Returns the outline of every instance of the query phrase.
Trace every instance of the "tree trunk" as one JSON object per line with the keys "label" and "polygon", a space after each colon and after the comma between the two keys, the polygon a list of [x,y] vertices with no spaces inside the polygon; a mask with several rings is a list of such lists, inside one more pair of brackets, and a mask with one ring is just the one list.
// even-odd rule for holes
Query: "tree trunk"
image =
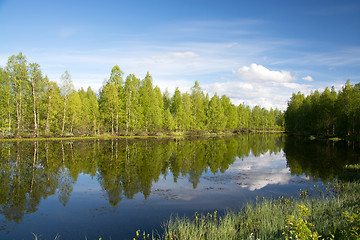
{"label": "tree trunk", "polygon": [[131,95],[132,91],[130,91],[130,93],[128,101],[128,105],[126,111],[126,115],[128,119],[127,118],[126,125],[126,135],[128,135],[129,126],[131,119]]}
{"label": "tree trunk", "polygon": [[118,135],[119,131],[118,133],[119,129],[119,115],[117,111],[116,116],[116,135]]}
{"label": "tree trunk", "polygon": [[94,135],[96,135],[96,116],[94,113]]}
{"label": "tree trunk", "polygon": [[72,116],[71,127],[70,131],[72,135],[73,131],[73,128],[74,116]]}
{"label": "tree trunk", "polygon": [[36,136],[37,138],[38,136],[38,130],[37,121],[36,106],[36,101],[35,88],[35,84],[33,80],[32,82],[32,86],[33,102],[33,106],[34,122],[34,128]]}
{"label": "tree trunk", "polygon": [[63,117],[62,132],[62,137],[64,134],[65,120],[66,114],[65,116],[66,112],[66,104],[67,98],[65,95],[64,108],[63,113]]}
{"label": "tree trunk", "polygon": [[19,133],[20,129],[20,118],[19,107],[19,103],[17,99],[16,101],[16,107],[17,121],[17,133]]}
{"label": "tree trunk", "polygon": [[9,134],[11,131],[11,119],[10,104],[10,97],[8,100],[8,106],[9,106],[8,111],[8,115],[9,121],[8,119],[9,127]]}
{"label": "tree trunk", "polygon": [[195,107],[194,105],[195,109],[194,110],[194,120],[193,124],[194,124],[193,130],[197,129],[196,128],[196,120],[197,112],[196,103],[194,103]]}
{"label": "tree trunk", "polygon": [[45,133],[47,134],[49,131],[49,117],[50,113],[51,101],[51,95],[49,95],[48,109],[47,113],[46,122]]}
{"label": "tree trunk", "polygon": [[114,134],[114,117],[113,108],[112,111],[112,119],[111,132],[113,136]]}
{"label": "tree trunk", "polygon": [[22,115],[22,94],[20,89],[20,93],[19,106],[19,117],[18,126],[18,130],[20,130]]}

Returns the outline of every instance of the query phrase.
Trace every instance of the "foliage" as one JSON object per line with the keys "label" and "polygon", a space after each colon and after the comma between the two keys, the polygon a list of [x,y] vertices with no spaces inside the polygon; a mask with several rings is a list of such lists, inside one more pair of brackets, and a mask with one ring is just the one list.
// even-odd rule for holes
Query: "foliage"
{"label": "foliage", "polygon": [[346,239],[359,239],[360,237],[360,209],[359,207],[356,211],[351,214],[347,211],[345,211],[344,215],[347,221],[348,225],[348,229],[344,230],[342,230],[342,232],[344,235]]}
{"label": "foliage", "polygon": [[171,97],[167,89],[163,94],[158,86],[153,86],[153,78],[148,71],[143,81],[130,74],[123,82],[123,73],[117,64],[111,70],[110,77],[104,81],[98,95],[89,87],[86,92],[83,88],[75,91],[70,73],[66,70],[61,76],[61,84],[50,81],[47,76],[43,76],[40,66],[36,63],[29,63],[23,53],[9,57],[6,68],[0,70],[0,106],[2,110],[0,114],[0,127],[1,137],[31,137],[109,135],[160,135],[164,132],[186,133],[225,132],[260,131],[280,130],[284,129],[283,113],[277,109],[266,109],[256,105],[252,110],[243,104],[236,106],[230,102],[230,98],[224,95],[220,97],[216,94],[210,98],[208,94],[204,94],[197,80],[189,93],[183,93],[177,88]]}
{"label": "foliage", "polygon": [[310,95],[306,96],[300,92],[292,95],[285,113],[285,125],[286,131],[294,133],[310,135],[339,136],[349,136],[351,135],[360,136],[360,84],[352,85],[349,79],[338,93],[335,91],[334,87],[325,89],[321,94],[317,91],[312,92]]}
{"label": "foliage", "polygon": [[315,227],[309,218],[311,214],[311,212],[308,208],[303,205],[299,205],[297,206],[300,217],[296,219],[294,215],[289,215],[288,219],[286,219],[286,225],[285,230],[282,235],[284,235],[286,240],[295,239],[305,240],[306,239],[318,239],[321,237],[320,236],[316,230]]}

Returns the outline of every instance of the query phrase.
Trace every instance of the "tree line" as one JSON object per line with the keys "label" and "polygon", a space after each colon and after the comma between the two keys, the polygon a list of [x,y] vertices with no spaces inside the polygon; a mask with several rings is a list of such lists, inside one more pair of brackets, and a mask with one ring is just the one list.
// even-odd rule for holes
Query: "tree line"
{"label": "tree line", "polygon": [[128,75],[124,81],[124,74],[117,64],[112,68],[109,79],[105,80],[97,95],[91,88],[75,90],[70,73],[66,70],[61,76],[60,86],[43,74],[38,63],[29,63],[23,53],[9,57],[6,68],[0,68],[0,124],[2,137],[21,136],[77,136],[110,134],[116,135],[153,134],[165,132],[211,132],[257,130],[282,130],[284,126],[284,113],[277,109],[267,109],[256,106],[252,109],[243,103],[236,107],[225,94],[221,97],[216,94],[210,98],[208,94],[203,92],[197,80],[189,92],[181,93],[177,87],[171,97],[167,89],[163,94],[158,86],[154,87],[152,77],[148,72],[142,81],[133,74]]}
{"label": "tree line", "polygon": [[306,96],[300,92],[293,94],[288,104],[287,110],[285,112],[285,125],[286,131],[294,133],[309,135],[309,134],[329,136],[358,136],[360,133],[360,83],[352,85],[349,79],[342,89],[337,92],[333,86],[330,91],[328,87],[321,93],[317,90]]}

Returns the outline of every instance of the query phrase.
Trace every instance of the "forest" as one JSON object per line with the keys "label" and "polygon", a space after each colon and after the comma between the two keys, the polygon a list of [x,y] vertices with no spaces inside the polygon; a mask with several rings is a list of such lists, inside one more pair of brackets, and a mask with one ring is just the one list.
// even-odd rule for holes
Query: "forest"
{"label": "forest", "polygon": [[158,86],[154,87],[152,77],[148,72],[142,81],[133,74],[128,75],[124,81],[124,74],[117,64],[111,70],[110,77],[104,81],[99,93],[95,93],[91,88],[75,90],[70,73],[66,70],[61,76],[61,83],[57,84],[42,73],[40,65],[36,63],[29,63],[21,52],[17,55],[12,55],[4,68],[0,68],[0,129],[2,138],[19,137],[85,136],[115,135],[156,135],[178,133],[215,133],[228,131],[230,132],[284,130],[284,113],[276,108],[268,110],[259,106],[251,108],[243,103],[237,106],[230,102],[230,98],[224,95],[220,97],[216,94],[210,98],[209,94],[204,92],[196,80],[190,92],[181,93],[177,87],[172,96],[167,90],[162,93]]}
{"label": "forest", "polygon": [[348,136],[360,136],[360,84],[352,85],[349,79],[338,93],[333,86],[331,90],[327,87],[321,94],[317,90],[306,96],[300,92],[296,94],[294,93],[288,103],[287,109],[284,114],[286,131],[293,133],[308,135],[335,136],[345,137]]}

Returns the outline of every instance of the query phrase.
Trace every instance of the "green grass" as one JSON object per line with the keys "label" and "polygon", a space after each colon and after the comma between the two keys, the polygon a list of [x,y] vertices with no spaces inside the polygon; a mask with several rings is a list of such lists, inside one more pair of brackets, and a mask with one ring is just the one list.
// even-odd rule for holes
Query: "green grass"
{"label": "green grass", "polygon": [[[301,190],[299,194],[299,198],[288,198],[280,197],[276,199],[259,199],[254,203],[249,203],[240,211],[230,211],[222,216],[218,216],[217,212],[200,215],[196,213],[193,218],[179,217],[171,217],[163,226],[163,235],[157,236],[153,234],[152,239],[164,239],[168,240],[173,239],[318,239],[317,236],[321,239],[358,239],[355,234],[360,234],[360,218],[358,214],[360,210],[360,182],[354,182],[352,183],[335,183],[327,187],[326,191],[322,191],[318,189]],[[350,222],[351,217],[356,220]],[[350,230],[348,229],[353,229],[352,235]],[[137,239],[141,239],[138,234]]]}
{"label": "green grass", "polygon": [[164,135],[158,136],[160,135],[156,135],[136,136],[138,135],[130,136],[117,136],[108,135],[104,136],[96,136],[76,137],[49,137],[29,138],[17,138],[1,139],[0,137],[0,142],[8,142],[29,141],[51,141],[72,140],[83,140],[102,139],[135,139],[156,138],[171,138],[184,136],[186,135]]}
{"label": "green grass", "polygon": [[215,133],[203,132],[199,133],[183,132],[168,132],[164,133],[160,132],[158,133],[150,134],[128,135],[122,135],[118,136],[112,135],[85,136],[75,136],[53,137],[32,137],[10,138],[0,138],[0,142],[7,142],[30,141],[49,141],[72,140],[81,140],[102,139],[132,139],[161,138],[179,138],[189,136],[198,136],[211,137],[224,136],[235,135],[235,133],[229,132],[221,132]]}

